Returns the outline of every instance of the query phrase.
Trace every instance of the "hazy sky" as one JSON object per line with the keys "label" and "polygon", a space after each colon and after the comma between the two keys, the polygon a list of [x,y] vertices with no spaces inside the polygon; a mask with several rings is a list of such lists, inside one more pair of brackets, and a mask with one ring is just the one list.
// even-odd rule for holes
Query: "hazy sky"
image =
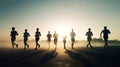
{"label": "hazy sky", "polygon": [[70,33],[72,28],[73,28],[76,34],[76,39],[81,40],[86,39],[85,33],[87,32],[89,27],[92,29],[94,35],[93,38],[99,38],[99,35],[104,26],[108,26],[111,32],[109,40],[110,39],[119,39],[120,41],[120,30],[119,32],[120,24],[120,0],[0,0],[0,40],[10,40],[10,32],[12,27],[14,26],[18,32],[19,34],[20,35],[16,38],[19,39],[23,39],[23,35],[24,29],[28,29],[28,31],[31,35],[30,39],[34,39],[36,28],[40,28],[41,35],[42,33],[41,39],[46,39],[47,32],[50,30],[52,34],[53,34],[55,30],[58,32],[59,36],[59,38],[62,38],[62,35],[65,34],[68,36],[68,40],[69,38],[69,33]]}

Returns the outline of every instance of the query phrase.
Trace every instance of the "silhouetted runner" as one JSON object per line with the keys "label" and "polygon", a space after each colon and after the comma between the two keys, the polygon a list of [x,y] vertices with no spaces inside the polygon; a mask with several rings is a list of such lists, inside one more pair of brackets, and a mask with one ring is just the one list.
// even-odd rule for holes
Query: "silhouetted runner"
{"label": "silhouetted runner", "polygon": [[64,49],[66,49],[66,40],[67,36],[65,34],[63,37]]}
{"label": "silhouetted runner", "polygon": [[74,45],[75,40],[75,36],[76,36],[75,32],[73,32],[73,28],[71,33],[70,33],[72,44],[71,43],[72,50]]}
{"label": "silhouetted runner", "polygon": [[28,43],[27,45],[28,38],[30,35],[27,31],[27,29],[25,29],[24,36],[23,35],[24,39],[24,49],[26,49],[26,45],[28,49],[29,47]]}
{"label": "silhouetted runner", "polygon": [[34,49],[37,49],[37,47],[40,48],[40,44],[38,43],[40,38],[41,34],[39,31],[39,28],[37,28],[35,34],[36,48]]}
{"label": "silhouetted runner", "polygon": [[13,49],[15,44],[18,49],[18,44],[15,43],[16,37],[18,34],[16,30],[15,32],[15,27],[12,27],[12,30],[10,35],[11,37],[12,48],[13,46]]}
{"label": "silhouetted runner", "polygon": [[104,30],[101,31],[100,36],[102,39],[102,34],[103,32],[103,36],[105,43],[104,47],[107,48],[108,48],[108,34],[112,33],[107,29],[107,26],[104,26]]}
{"label": "silhouetted runner", "polygon": [[52,34],[51,36],[50,31],[48,31],[47,37],[47,41],[49,45],[48,49],[50,46],[50,45]]}
{"label": "silhouetted runner", "polygon": [[55,30],[55,33],[53,35],[54,38],[55,50],[57,47],[58,35]]}
{"label": "silhouetted runner", "polygon": [[87,40],[88,42],[87,47],[87,49],[89,45],[92,49],[92,47],[91,42],[93,34],[91,30],[91,27],[90,29],[89,27],[88,32],[86,32]]}

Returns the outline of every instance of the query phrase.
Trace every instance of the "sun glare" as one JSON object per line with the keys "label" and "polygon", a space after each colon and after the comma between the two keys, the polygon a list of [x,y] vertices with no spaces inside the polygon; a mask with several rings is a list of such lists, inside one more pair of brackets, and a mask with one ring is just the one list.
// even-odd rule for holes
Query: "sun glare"
{"label": "sun glare", "polygon": [[57,32],[59,36],[59,37],[60,42],[65,34],[68,38],[69,34],[69,30],[67,26],[66,28],[65,24],[63,27],[63,25],[59,27],[58,26]]}

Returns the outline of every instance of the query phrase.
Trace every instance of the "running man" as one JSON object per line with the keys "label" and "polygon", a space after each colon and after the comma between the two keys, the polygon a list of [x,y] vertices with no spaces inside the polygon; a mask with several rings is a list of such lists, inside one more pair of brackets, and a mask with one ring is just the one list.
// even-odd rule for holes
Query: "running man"
{"label": "running man", "polygon": [[66,49],[66,42],[67,36],[65,34],[63,37],[64,49]]}
{"label": "running man", "polygon": [[26,49],[26,45],[28,49],[29,47],[28,43],[27,45],[28,38],[30,35],[27,31],[27,29],[25,29],[24,36],[23,35],[24,39],[24,49]]}
{"label": "running man", "polygon": [[54,38],[55,50],[57,47],[58,35],[55,30],[55,33],[53,35]]}
{"label": "running man", "polygon": [[73,32],[73,28],[71,33],[70,33],[72,44],[71,43],[72,50],[74,45],[75,40],[75,36],[76,36],[75,32]]}
{"label": "running man", "polygon": [[109,48],[108,43],[108,34],[112,33],[107,29],[107,26],[104,26],[104,30],[101,31],[100,36],[102,39],[102,32],[103,34],[104,41],[105,43],[104,48]]}
{"label": "running man", "polygon": [[50,48],[50,44],[52,35],[51,36],[50,31],[48,31],[47,37],[47,41],[49,45]]}
{"label": "running man", "polygon": [[37,28],[35,34],[36,48],[34,49],[37,49],[37,47],[40,48],[40,44],[38,43],[40,38],[41,34],[39,31],[39,28]]}
{"label": "running man", "polygon": [[87,40],[88,42],[87,47],[87,49],[89,45],[92,49],[92,47],[91,42],[93,34],[91,30],[91,27],[90,29],[89,27],[88,32],[86,32]]}
{"label": "running man", "polygon": [[11,35],[10,33],[11,39],[11,40],[12,45],[13,49],[15,44],[17,49],[18,48],[18,44],[15,43],[16,37],[18,34],[16,30],[15,32],[15,27],[12,27]]}

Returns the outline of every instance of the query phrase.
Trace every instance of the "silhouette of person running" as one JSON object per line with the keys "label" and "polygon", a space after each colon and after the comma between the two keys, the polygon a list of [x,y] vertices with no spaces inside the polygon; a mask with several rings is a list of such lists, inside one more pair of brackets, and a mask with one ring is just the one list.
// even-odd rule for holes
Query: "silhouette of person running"
{"label": "silhouette of person running", "polygon": [[15,32],[15,27],[12,27],[12,30],[10,35],[11,37],[12,48],[13,46],[13,49],[15,44],[18,49],[18,44],[15,43],[16,37],[18,34],[16,30]]}
{"label": "silhouette of person running", "polygon": [[66,49],[66,40],[67,36],[65,34],[63,37],[64,49]]}
{"label": "silhouette of person running", "polygon": [[50,44],[52,35],[51,36],[50,31],[48,31],[47,37],[47,41],[49,45],[50,48]]}
{"label": "silhouette of person running", "polygon": [[24,39],[24,49],[26,49],[26,45],[28,49],[29,47],[28,43],[27,45],[28,38],[30,35],[27,31],[27,29],[25,29],[24,36],[23,35]]}
{"label": "silhouette of person running", "polygon": [[92,49],[92,47],[91,42],[93,34],[91,30],[91,27],[90,29],[89,27],[88,32],[86,32],[87,40],[88,42],[87,47],[87,49],[89,45]]}
{"label": "silhouette of person running", "polygon": [[107,26],[104,26],[104,30],[101,31],[100,36],[102,39],[102,32],[103,34],[104,41],[105,43],[104,48],[109,48],[108,43],[108,34],[112,33],[107,29]]}
{"label": "silhouette of person running", "polygon": [[72,44],[71,43],[72,50],[74,45],[75,40],[75,36],[76,36],[75,32],[73,32],[73,28],[71,33],[70,33]]}
{"label": "silhouette of person running", "polygon": [[55,30],[55,33],[53,35],[54,38],[55,50],[57,47],[58,35]]}
{"label": "silhouette of person running", "polygon": [[40,38],[41,34],[39,31],[39,28],[37,28],[35,34],[36,48],[34,49],[37,49],[37,47],[40,48],[40,44],[38,43]]}

